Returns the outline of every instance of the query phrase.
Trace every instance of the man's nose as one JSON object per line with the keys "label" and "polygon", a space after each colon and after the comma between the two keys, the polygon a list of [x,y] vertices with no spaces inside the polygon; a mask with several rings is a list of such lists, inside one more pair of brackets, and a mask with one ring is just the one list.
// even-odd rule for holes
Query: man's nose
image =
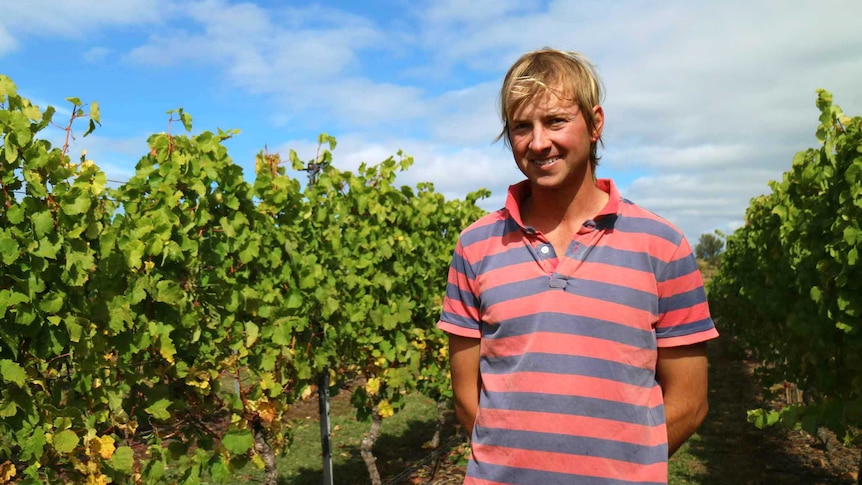
{"label": "man's nose", "polygon": [[545,150],[550,147],[550,139],[544,126],[538,125],[532,129],[532,137],[528,147],[532,152],[540,152]]}

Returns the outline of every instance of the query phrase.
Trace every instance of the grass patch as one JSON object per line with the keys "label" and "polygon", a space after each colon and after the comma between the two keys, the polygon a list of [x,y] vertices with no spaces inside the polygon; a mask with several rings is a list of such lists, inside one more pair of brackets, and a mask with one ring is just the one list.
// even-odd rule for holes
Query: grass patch
{"label": "grass patch", "polygon": [[[436,403],[417,393],[407,395],[405,407],[394,416],[383,421],[380,436],[374,448],[378,468],[384,481],[399,474],[413,463],[429,455],[433,451],[423,446],[433,437],[437,411]],[[366,468],[360,454],[361,440],[370,427],[370,422],[359,422],[345,392],[331,399],[332,450],[334,483],[343,484],[363,484],[369,481]],[[279,483],[283,485],[319,485],[322,480],[322,457],[316,398],[312,405],[304,406],[292,422],[294,426],[294,440],[288,453],[278,460]],[[253,479],[260,478],[261,474],[253,473],[249,478]]]}
{"label": "grass patch", "polygon": [[696,433],[681,447],[677,451],[669,461],[669,485],[694,484],[701,485],[702,478],[707,472],[705,464],[698,458],[691,454],[692,447],[697,448],[701,443],[701,439]]}

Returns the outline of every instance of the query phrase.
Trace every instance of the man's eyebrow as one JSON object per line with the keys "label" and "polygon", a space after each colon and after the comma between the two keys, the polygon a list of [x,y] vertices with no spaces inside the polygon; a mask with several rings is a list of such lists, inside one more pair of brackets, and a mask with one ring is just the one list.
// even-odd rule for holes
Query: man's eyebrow
{"label": "man's eyebrow", "polygon": [[[546,112],[541,116],[544,118],[552,117],[569,116],[575,116],[580,112],[576,107],[571,109],[563,108],[555,108]],[[520,120],[531,119],[531,117],[519,116],[514,114],[509,120]]]}
{"label": "man's eyebrow", "polygon": [[574,116],[578,114],[580,110],[576,105],[572,107],[565,108],[561,107],[553,108],[546,113],[546,116],[559,116],[563,115],[570,116]]}

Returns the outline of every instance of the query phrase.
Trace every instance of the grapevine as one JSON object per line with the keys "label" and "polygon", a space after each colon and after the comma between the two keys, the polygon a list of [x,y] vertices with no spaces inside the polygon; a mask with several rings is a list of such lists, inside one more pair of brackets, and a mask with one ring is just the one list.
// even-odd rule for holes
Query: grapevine
{"label": "grapevine", "polygon": [[752,410],[749,418],[759,426],[781,423],[790,426],[802,426],[813,433],[819,426],[828,426],[849,444],[862,422],[862,308],[862,265],[859,257],[862,245],[862,117],[847,117],[832,101],[831,93],[820,90],[816,101],[821,115],[816,134],[821,146],[796,153],[790,170],[784,173],[782,180],[770,182],[771,193],[753,199],[746,213],[746,224],[729,237],[718,273],[709,286],[711,304],[722,325],[741,340],[764,365],[764,386],[769,387],[786,382],[796,383],[803,392],[804,400],[779,410]]}
{"label": "grapevine", "polygon": [[[400,153],[375,165],[364,164],[355,172],[337,170],[333,163],[334,138],[321,134],[319,155],[304,162],[292,151],[287,161],[265,151],[256,157],[254,182],[247,182],[222,143],[239,133],[233,130],[192,134],[192,117],[181,109],[169,111],[168,131],[151,136],[130,180],[115,189],[106,188],[106,174],[84,154],[76,163],[69,154],[75,120],[88,117],[87,135],[100,124],[98,105],[71,98],[73,109],[62,148],[52,147],[39,133],[55,125],[53,107],[42,110],[18,95],[12,80],[0,77],[0,371],[0,483],[179,483],[224,482],[249,464],[265,470],[267,484],[277,481],[276,458],[290,448],[291,428],[283,416],[293,403],[310,395],[319,372],[331,372],[335,386],[357,381],[352,398],[358,416],[374,425],[401,409],[404,394],[418,389],[443,403],[450,396],[444,335],[435,328],[452,248],[459,231],[482,213],[475,202],[488,193],[482,190],[464,200],[447,200],[430,185],[396,186],[396,174],[409,168],[413,159]],[[301,185],[285,167],[313,171],[314,184]]]}

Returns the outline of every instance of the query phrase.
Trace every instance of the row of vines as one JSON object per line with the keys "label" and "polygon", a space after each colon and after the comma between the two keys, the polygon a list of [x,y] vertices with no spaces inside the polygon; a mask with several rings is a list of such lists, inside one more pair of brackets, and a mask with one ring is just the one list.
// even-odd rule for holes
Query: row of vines
{"label": "row of vines", "polygon": [[709,284],[710,306],[728,333],[738,337],[763,365],[762,379],[767,388],[793,382],[803,392],[801,401],[778,410],[753,410],[748,417],[759,426],[778,424],[803,427],[813,433],[823,425],[833,430],[849,445],[862,427],[862,258],[862,117],[848,117],[833,103],[831,93],[820,90],[816,103],[821,113],[816,135],[821,147],[799,152],[781,181],[770,182],[771,193],[753,199],[746,213],[745,224],[728,238],[718,273]]}
{"label": "row of vines", "polygon": [[[401,153],[374,166],[363,165],[354,173],[335,169],[331,163],[335,139],[321,134],[318,156],[304,163],[292,150],[287,161],[265,151],[257,156],[254,183],[247,182],[223,145],[236,131],[175,135],[172,130],[191,132],[191,117],[181,110],[171,112],[168,132],[153,135],[132,179],[116,188],[108,187],[105,173],[84,156],[74,162],[68,155],[69,144],[55,148],[39,134],[55,124],[53,107],[42,110],[17,94],[13,81],[0,75],[0,389],[0,483],[193,483],[227,481],[237,470],[256,465],[275,483],[275,457],[289,449],[291,430],[283,416],[293,403],[310,395],[318,373],[331,371],[334,385],[356,381],[351,399],[359,417],[376,425],[399,410],[406,392],[417,390],[440,401],[450,393],[445,339],[434,327],[446,283],[446,270],[457,233],[482,212],[474,203],[487,192],[472,193],[464,200],[447,200],[430,185],[395,186],[395,176],[413,162]],[[70,98],[74,108],[66,129],[67,141],[76,118],[88,119],[90,133],[100,121],[97,105]],[[289,176],[285,164],[312,176],[306,185]]]}

